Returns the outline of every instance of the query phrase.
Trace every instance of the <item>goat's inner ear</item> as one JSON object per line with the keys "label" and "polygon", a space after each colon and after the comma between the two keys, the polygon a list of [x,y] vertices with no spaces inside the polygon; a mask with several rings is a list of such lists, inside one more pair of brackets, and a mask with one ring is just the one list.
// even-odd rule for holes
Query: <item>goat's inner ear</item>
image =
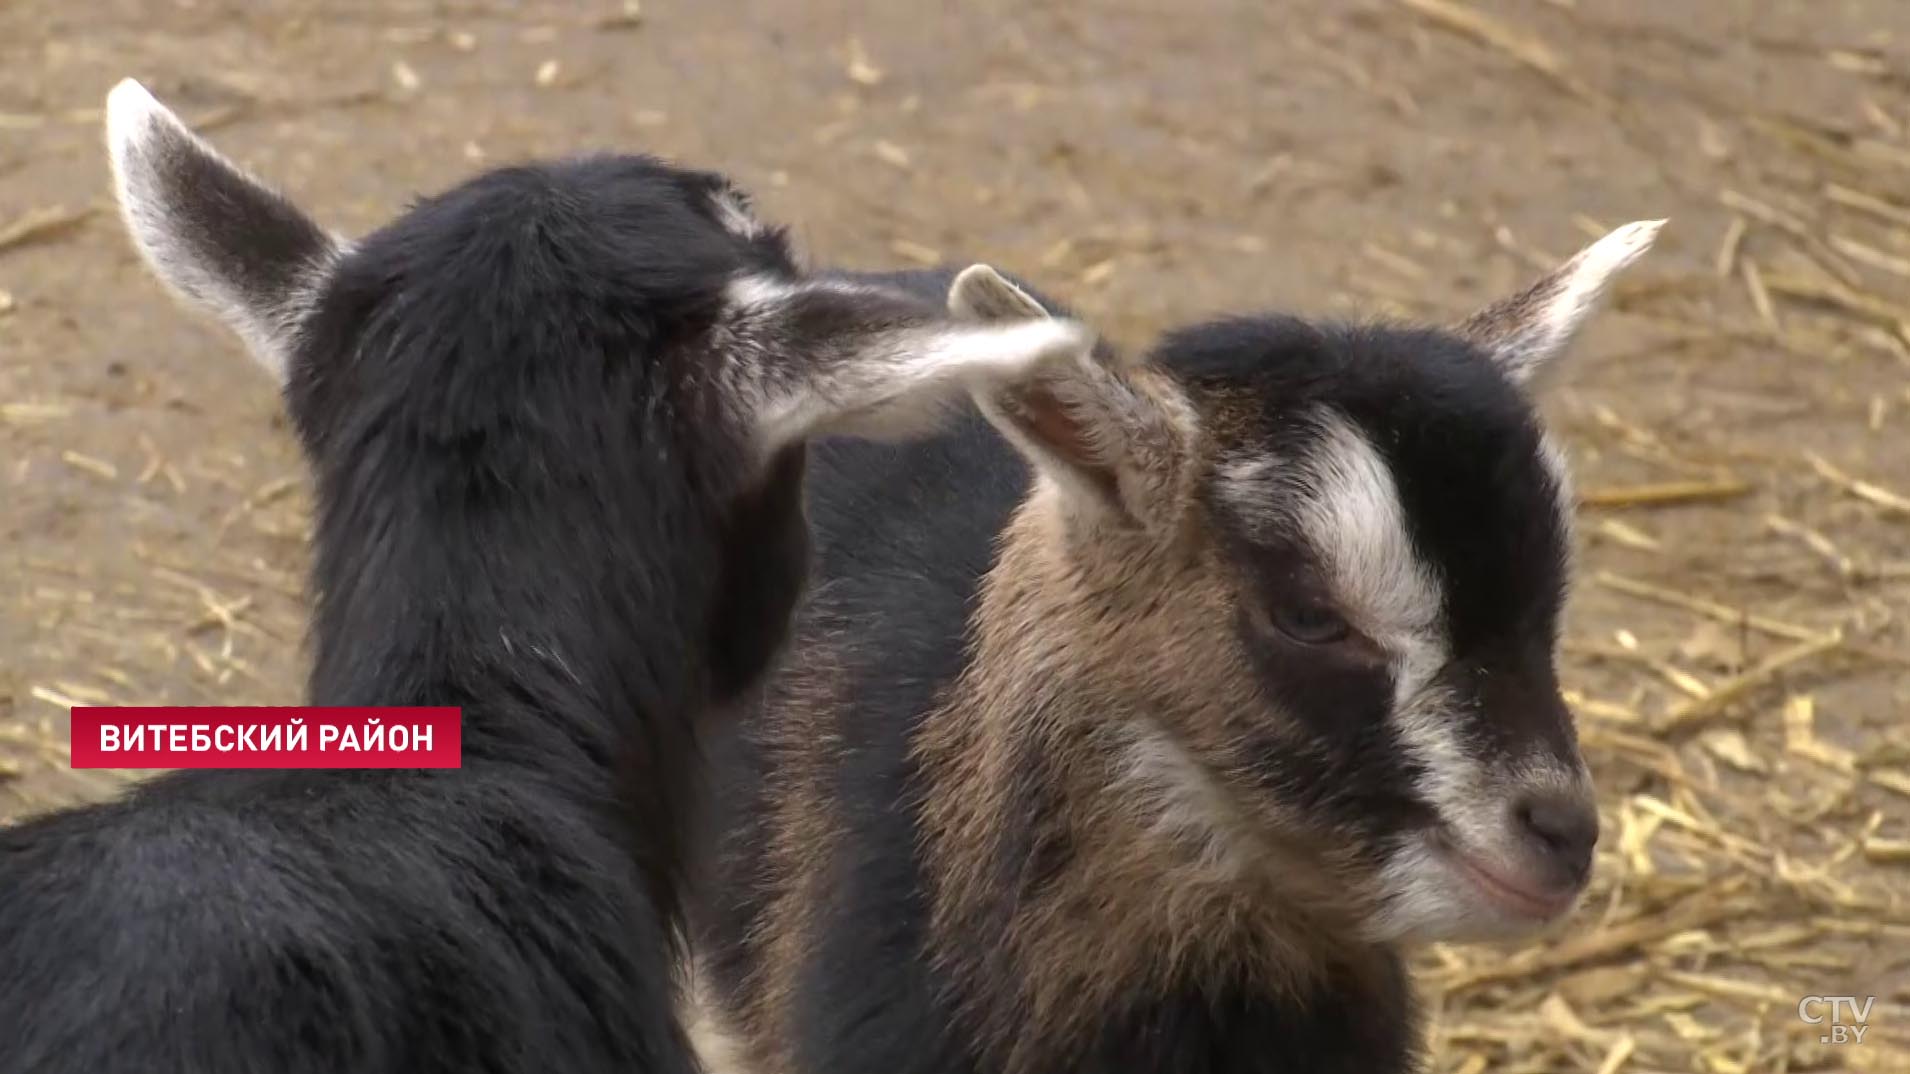
{"label": "goat's inner ear", "polygon": [[1004,390],[982,403],[984,414],[1005,432],[1051,478],[1095,501],[1094,506],[1127,521],[1139,523],[1123,500],[1116,461],[1100,459],[1085,416],[1074,413],[1049,386],[1038,384]]}
{"label": "goat's inner ear", "polygon": [[1025,422],[1030,432],[1044,445],[1074,464],[1091,469],[1097,467],[1087,431],[1053,394],[1039,387],[1005,393],[1008,404],[1005,410],[1012,408],[1014,415]]}
{"label": "goat's inner ear", "polygon": [[[1182,471],[1191,462],[1192,416],[1163,377],[1151,392],[1136,381],[1140,373],[1118,372],[1091,355],[1036,371],[1027,379],[976,396],[984,413],[1046,478],[1062,489],[1077,516],[1152,529],[1172,518],[1183,490]],[[1040,320],[1051,316],[1037,300],[986,265],[975,265],[958,275],[951,285],[947,304],[954,315],[995,323]]]}

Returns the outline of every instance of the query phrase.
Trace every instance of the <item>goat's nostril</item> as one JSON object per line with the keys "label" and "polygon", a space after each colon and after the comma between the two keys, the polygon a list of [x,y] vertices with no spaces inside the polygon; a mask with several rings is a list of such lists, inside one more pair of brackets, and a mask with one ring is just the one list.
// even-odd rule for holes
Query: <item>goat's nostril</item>
{"label": "goat's nostril", "polygon": [[1519,826],[1550,854],[1570,860],[1587,861],[1600,833],[1597,812],[1590,803],[1578,797],[1548,793],[1524,796],[1515,803],[1514,810]]}

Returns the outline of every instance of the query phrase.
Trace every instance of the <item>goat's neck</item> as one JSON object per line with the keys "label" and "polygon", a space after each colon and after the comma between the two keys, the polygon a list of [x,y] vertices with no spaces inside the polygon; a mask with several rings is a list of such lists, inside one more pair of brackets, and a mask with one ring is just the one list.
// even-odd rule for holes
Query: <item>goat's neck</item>
{"label": "goat's neck", "polygon": [[539,516],[452,514],[456,524],[434,525],[426,518],[384,528],[384,540],[367,540],[364,512],[321,515],[318,526],[312,701],[319,704],[462,705],[466,757],[496,757],[575,772],[579,763],[599,770],[616,762],[634,728],[671,725],[691,717],[685,710],[697,693],[701,666],[692,656],[702,622],[686,589],[711,573],[707,565],[681,555],[664,561],[653,549],[695,548],[693,541],[654,540],[650,548],[623,545],[622,519],[590,516],[584,504],[538,504]]}

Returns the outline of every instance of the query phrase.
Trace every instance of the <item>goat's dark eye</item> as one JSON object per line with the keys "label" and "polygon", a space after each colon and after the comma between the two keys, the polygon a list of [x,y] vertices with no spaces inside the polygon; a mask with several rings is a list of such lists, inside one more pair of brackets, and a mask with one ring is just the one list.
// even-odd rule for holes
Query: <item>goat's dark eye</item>
{"label": "goat's dark eye", "polygon": [[1299,601],[1276,606],[1270,617],[1275,628],[1294,641],[1309,645],[1326,645],[1343,640],[1351,634],[1351,627],[1343,617],[1328,604],[1311,601]]}

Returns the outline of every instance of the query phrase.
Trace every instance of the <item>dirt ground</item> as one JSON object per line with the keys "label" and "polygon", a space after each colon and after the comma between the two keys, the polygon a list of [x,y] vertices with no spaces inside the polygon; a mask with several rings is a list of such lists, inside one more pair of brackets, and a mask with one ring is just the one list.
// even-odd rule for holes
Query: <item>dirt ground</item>
{"label": "dirt ground", "polygon": [[[11,0],[0,7],[0,818],[109,793],[133,775],[68,769],[64,717],[72,703],[295,703],[300,697],[308,496],[271,386],[227,336],[177,310],[137,263],[110,205],[98,107],[113,81],[133,74],[237,157],[348,234],[487,164],[586,148],[644,149],[731,171],[823,261],[861,268],[983,258],[1027,274],[1131,346],[1204,313],[1274,307],[1324,314],[1447,318],[1502,293],[1613,225],[1646,217],[1672,221],[1547,401],[1574,457],[1584,498],[1582,571],[1564,665],[1604,801],[1606,833],[1594,897],[1554,938],[1519,950],[1441,949],[1424,959],[1438,1071],[1910,1070],[1910,391],[1910,8],[1903,0],[1182,0],[975,0],[959,5],[802,0],[649,0],[638,15],[615,4],[461,0]],[[1805,995],[1878,996],[1863,1043],[1836,1045],[1797,1011]]]}

